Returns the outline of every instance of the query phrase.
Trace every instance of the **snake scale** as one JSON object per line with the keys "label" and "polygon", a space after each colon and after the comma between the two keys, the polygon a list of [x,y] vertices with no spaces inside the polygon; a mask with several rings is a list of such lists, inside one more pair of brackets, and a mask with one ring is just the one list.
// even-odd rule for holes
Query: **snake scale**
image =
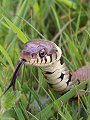
{"label": "snake scale", "polygon": [[60,92],[61,94],[64,93],[69,90],[73,87],[73,85],[81,83],[82,81],[90,79],[90,71],[89,69],[90,65],[83,66],[83,67],[72,73],[71,74],[65,63],[62,55],[62,51],[55,43],[48,40],[40,39],[35,39],[31,41],[26,43],[24,46],[23,50],[21,51],[20,60],[20,61],[16,69],[11,82],[9,86],[4,93],[5,94],[9,89],[9,88],[13,86],[14,91],[15,90],[15,86],[16,78],[21,68],[24,63],[35,66],[39,67],[42,71],[44,75],[47,79],[47,81],[54,90]]}

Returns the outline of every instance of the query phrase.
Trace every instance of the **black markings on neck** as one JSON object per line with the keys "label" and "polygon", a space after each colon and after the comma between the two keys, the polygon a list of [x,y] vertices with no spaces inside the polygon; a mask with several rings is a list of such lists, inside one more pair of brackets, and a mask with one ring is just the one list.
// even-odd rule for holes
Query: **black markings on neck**
{"label": "black markings on neck", "polygon": [[52,62],[52,54],[50,54],[50,62]]}
{"label": "black markings on neck", "polygon": [[63,80],[64,76],[64,74],[62,72],[59,78],[61,78],[61,82]]}
{"label": "black markings on neck", "polygon": [[43,58],[41,58],[41,64],[43,62]]}
{"label": "black markings on neck", "polygon": [[71,79],[72,75],[70,74],[69,74],[69,78],[67,82],[66,82],[68,87],[69,83],[70,81],[71,83]]}
{"label": "black markings on neck", "polygon": [[80,84],[80,80],[78,78],[77,80],[78,84]]}
{"label": "black markings on neck", "polygon": [[57,58],[57,52],[56,54],[56,60]]}
{"label": "black markings on neck", "polygon": [[60,60],[61,66],[64,62],[63,55],[62,57],[61,55]]}
{"label": "black markings on neck", "polygon": [[88,84],[86,84],[84,90],[87,90],[88,88]]}
{"label": "black markings on neck", "polygon": [[37,57],[37,59],[37,64],[39,61]]}
{"label": "black markings on neck", "polygon": [[53,88],[52,84],[53,85],[54,84],[48,83],[51,88]]}
{"label": "black markings on neck", "polygon": [[47,58],[45,57],[44,56],[45,64],[47,62]]}
{"label": "black markings on neck", "polygon": [[45,71],[45,74],[53,74],[54,72]]}

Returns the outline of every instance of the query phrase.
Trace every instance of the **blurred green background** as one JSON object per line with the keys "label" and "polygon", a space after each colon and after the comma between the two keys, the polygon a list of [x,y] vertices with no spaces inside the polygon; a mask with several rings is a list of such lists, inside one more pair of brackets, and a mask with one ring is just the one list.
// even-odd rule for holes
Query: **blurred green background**
{"label": "blurred green background", "polygon": [[[62,49],[64,58],[67,65],[71,72],[81,67],[86,64],[90,62],[90,37],[89,33],[90,29],[90,0],[0,0],[0,96],[8,86],[11,80],[16,67],[19,61],[20,51],[22,50],[23,46],[28,40],[32,40],[36,38],[41,38],[50,40],[54,42]],[[82,83],[75,88],[65,94],[61,96],[57,93],[52,90],[47,84],[46,80],[42,74],[40,69],[30,66],[24,65],[17,79],[16,86],[16,90],[17,91],[13,92],[12,88],[3,96],[0,99],[1,104],[0,107],[0,120],[58,120],[90,120],[90,99],[89,90],[87,90],[88,95],[81,95],[77,98],[72,100],[71,98],[78,92],[79,92],[82,87],[85,83]],[[85,81],[88,83],[90,81]]]}

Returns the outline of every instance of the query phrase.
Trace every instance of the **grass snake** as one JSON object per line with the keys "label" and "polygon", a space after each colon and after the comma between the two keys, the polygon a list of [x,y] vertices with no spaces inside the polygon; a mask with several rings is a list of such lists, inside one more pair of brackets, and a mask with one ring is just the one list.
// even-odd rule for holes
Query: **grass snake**
{"label": "grass snake", "polygon": [[83,67],[72,73],[70,71],[66,65],[63,58],[62,53],[62,51],[55,43],[48,40],[40,39],[35,39],[31,41],[30,41],[25,44],[20,56],[20,61],[15,71],[11,82],[7,89],[5,90],[4,94],[8,91],[10,87],[14,87],[13,88],[15,91],[15,86],[16,78],[21,68],[24,63],[35,66],[39,67],[42,71],[45,77],[47,78],[48,82],[52,88],[56,91],[60,92],[61,94],[64,93],[69,90],[74,86],[72,85],[78,84],[85,80],[88,80],[90,77],[90,65],[83,66]]}

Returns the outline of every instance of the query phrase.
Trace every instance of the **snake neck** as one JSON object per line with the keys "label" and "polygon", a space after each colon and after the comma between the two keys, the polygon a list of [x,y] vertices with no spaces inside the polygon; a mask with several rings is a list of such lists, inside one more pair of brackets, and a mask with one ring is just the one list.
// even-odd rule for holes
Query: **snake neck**
{"label": "snake neck", "polygon": [[62,93],[69,90],[71,87],[72,81],[71,83],[71,78],[72,74],[71,76],[70,72],[65,63],[62,56],[61,56],[59,60],[57,61],[56,61],[50,65],[45,67],[39,67],[41,68],[44,75],[47,79],[49,81],[47,81],[50,85],[55,91],[58,91]]}

